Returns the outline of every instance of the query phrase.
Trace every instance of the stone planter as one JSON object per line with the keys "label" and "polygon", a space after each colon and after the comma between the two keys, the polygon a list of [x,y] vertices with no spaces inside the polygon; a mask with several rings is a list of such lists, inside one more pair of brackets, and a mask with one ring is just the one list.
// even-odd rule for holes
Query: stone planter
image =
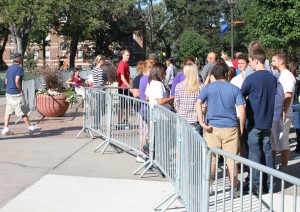
{"label": "stone planter", "polygon": [[66,96],[64,94],[58,95],[51,95],[53,96],[42,94],[37,94],[36,97],[36,109],[42,114],[47,117],[57,117],[62,116],[66,113],[67,109],[68,111],[69,103],[64,100],[66,100]]}

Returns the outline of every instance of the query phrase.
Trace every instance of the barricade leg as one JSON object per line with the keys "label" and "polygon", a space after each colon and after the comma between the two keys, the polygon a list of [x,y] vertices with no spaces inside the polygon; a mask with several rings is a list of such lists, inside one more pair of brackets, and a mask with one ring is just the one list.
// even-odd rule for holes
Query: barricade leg
{"label": "barricade leg", "polygon": [[81,132],[85,132],[86,134],[87,136],[87,134],[90,135],[91,138],[94,139],[94,137],[91,131],[92,130],[86,129],[88,128],[83,127],[77,135],[76,139],[77,138],[78,139],[81,134],[83,133]]}
{"label": "barricade leg", "polygon": [[155,206],[154,209],[155,211],[159,210],[159,206],[160,207],[167,202],[172,198],[175,197],[173,196],[177,194],[174,192],[169,195]]}
{"label": "barricade leg", "polygon": [[137,174],[140,170],[147,166],[150,162],[150,160],[146,161],[143,165],[133,172],[133,175]]}
{"label": "barricade leg", "polygon": [[156,207],[155,208],[154,210],[157,211],[159,207],[166,203],[166,205],[159,211],[164,212],[177,200],[175,199],[177,199],[181,196],[177,195],[179,194],[173,193],[170,195]]}
{"label": "barricade leg", "polygon": [[[44,115],[39,112],[39,111],[34,108],[36,107],[34,107],[31,109],[30,110],[27,114],[27,116],[30,116],[31,112],[33,112],[33,111],[37,113],[38,115],[42,117],[42,120],[45,116]],[[15,122],[16,125],[22,118],[23,117],[19,117]]]}
{"label": "barricade leg", "polygon": [[94,151],[95,152],[97,152],[98,148],[99,149],[104,145],[105,145],[102,151],[101,150],[101,154],[105,154],[104,153],[108,146],[109,145],[118,153],[122,153],[122,149],[115,145],[116,144],[111,143],[109,138],[107,139],[103,142],[97,147],[96,148]]}

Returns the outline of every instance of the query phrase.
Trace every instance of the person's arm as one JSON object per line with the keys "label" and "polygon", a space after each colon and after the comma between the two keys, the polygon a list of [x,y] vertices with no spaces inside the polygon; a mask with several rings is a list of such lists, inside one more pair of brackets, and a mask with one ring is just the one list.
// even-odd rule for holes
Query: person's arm
{"label": "person's arm", "polygon": [[179,111],[180,107],[180,100],[178,87],[176,88],[175,89],[175,94],[174,103],[174,107],[176,111]]}
{"label": "person's arm", "polygon": [[125,84],[126,84],[127,87],[130,87],[129,82],[128,83],[125,77],[125,75],[121,74],[121,81]]}
{"label": "person's arm", "polygon": [[134,89],[130,89],[131,94],[132,92],[133,97],[138,98],[139,98],[139,89],[133,88]]}
{"label": "person's arm", "polygon": [[212,126],[205,125],[207,124],[203,122],[203,118],[202,105],[203,103],[201,99],[198,99],[196,102],[196,109],[198,120],[202,128],[207,132],[211,132],[213,128]]}
{"label": "person's arm", "polygon": [[64,83],[69,84],[76,85],[76,84],[72,79],[72,77],[71,77]]}
{"label": "person's arm", "polygon": [[20,76],[16,76],[15,81],[15,83],[21,94],[23,94],[22,86],[21,77]]}
{"label": "person's arm", "polygon": [[293,93],[291,92],[287,92],[284,94],[285,96],[283,104],[283,121],[287,120],[286,119],[286,114],[291,104],[292,96]]}
{"label": "person's arm", "polygon": [[246,113],[245,109],[244,104],[239,105],[237,106],[239,111],[239,114],[240,118],[239,116],[240,127],[240,131],[241,135],[243,134],[244,130],[245,123],[246,117]]}
{"label": "person's arm", "polygon": [[156,99],[158,104],[161,105],[167,104],[168,103],[174,100],[175,97],[173,96],[174,97],[162,98],[158,98]]}

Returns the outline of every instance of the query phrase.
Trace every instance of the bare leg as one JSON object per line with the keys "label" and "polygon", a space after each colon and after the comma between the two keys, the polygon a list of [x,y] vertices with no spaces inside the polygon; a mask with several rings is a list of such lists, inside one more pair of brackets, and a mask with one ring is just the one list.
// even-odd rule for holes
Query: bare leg
{"label": "bare leg", "polygon": [[4,119],[4,127],[8,127],[9,122],[10,118],[11,115],[9,114],[5,114]]}
{"label": "bare leg", "polygon": [[286,149],[288,150],[282,150],[281,153],[281,162],[282,166],[288,166],[288,162],[290,157],[290,149]]}
{"label": "bare leg", "polygon": [[22,118],[25,123],[29,128],[31,125],[30,121],[27,115],[23,115]]}
{"label": "bare leg", "polygon": [[238,167],[236,163],[234,165],[234,174],[233,171],[233,166],[231,162],[229,163],[227,163],[227,165],[229,173],[230,182],[232,181],[232,177],[234,178],[233,181],[234,179],[233,183],[234,181],[233,186],[235,188],[237,188],[238,176]]}

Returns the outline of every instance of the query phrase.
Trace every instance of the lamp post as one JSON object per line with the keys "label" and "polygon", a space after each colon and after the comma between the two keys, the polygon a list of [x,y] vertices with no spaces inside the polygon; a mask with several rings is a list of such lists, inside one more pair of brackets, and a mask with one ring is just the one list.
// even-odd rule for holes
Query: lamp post
{"label": "lamp post", "polygon": [[234,8],[236,4],[236,0],[227,0],[228,3],[230,7],[231,19],[231,58],[235,57],[234,56],[234,31],[233,26],[234,28],[233,24],[234,26]]}

